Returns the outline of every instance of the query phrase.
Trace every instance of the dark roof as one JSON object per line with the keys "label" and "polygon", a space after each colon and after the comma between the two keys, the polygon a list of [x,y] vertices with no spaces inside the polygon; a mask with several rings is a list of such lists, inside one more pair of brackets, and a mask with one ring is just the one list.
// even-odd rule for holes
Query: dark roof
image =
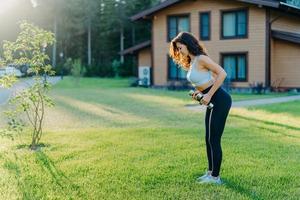
{"label": "dark roof", "polygon": [[183,0],[167,0],[163,2],[158,4],[157,5],[152,7],[152,8],[147,9],[131,17],[131,20],[134,21],[142,18],[146,18],[147,16],[152,14],[158,11],[168,7],[177,3],[181,2]]}
{"label": "dark roof", "polygon": [[272,37],[278,39],[287,41],[295,43],[300,44],[300,34],[288,32],[276,30],[272,30],[271,33]]}
{"label": "dark roof", "polygon": [[149,40],[144,42],[143,42],[131,47],[126,49],[119,53],[122,55],[131,54],[132,54],[138,51],[151,46],[151,40]]}
{"label": "dark roof", "polygon": [[[242,2],[259,5],[259,6],[263,6],[273,8],[290,12],[295,14],[300,15],[300,8],[281,2],[278,0],[235,0],[241,2]],[[163,9],[181,2],[183,2],[186,0],[167,0],[163,2],[156,5],[151,8],[145,10],[132,16],[130,19],[133,21],[135,21],[141,19],[145,19],[149,17],[155,13]]]}

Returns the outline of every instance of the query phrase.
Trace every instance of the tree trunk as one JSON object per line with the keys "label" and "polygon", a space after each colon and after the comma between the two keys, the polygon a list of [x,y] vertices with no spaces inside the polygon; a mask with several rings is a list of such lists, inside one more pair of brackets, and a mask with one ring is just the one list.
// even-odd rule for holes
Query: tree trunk
{"label": "tree trunk", "polygon": [[[124,29],[122,25],[121,24],[120,37],[120,51],[121,53],[124,49]],[[124,57],[122,53],[120,57],[120,61],[123,65],[124,61]]]}
{"label": "tree trunk", "polygon": [[56,44],[57,34],[57,19],[55,15],[54,17],[54,34],[55,40],[53,44],[52,55],[52,67],[55,67],[56,65],[56,52],[57,48]]}
{"label": "tree trunk", "polygon": [[92,52],[91,47],[91,19],[89,16],[88,23],[88,64],[90,67],[92,58],[91,53],[92,55],[91,50]]}

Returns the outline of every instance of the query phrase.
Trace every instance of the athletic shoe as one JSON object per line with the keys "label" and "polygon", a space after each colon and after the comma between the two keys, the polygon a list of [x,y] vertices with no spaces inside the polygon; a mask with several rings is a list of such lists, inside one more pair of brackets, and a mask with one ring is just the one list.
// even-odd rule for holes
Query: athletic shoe
{"label": "athletic shoe", "polygon": [[211,173],[207,171],[205,174],[197,178],[196,181],[200,181],[204,179],[209,176],[210,176]]}
{"label": "athletic shoe", "polygon": [[221,179],[220,178],[219,176],[217,179],[213,177],[210,175],[200,181],[198,181],[198,183],[203,184],[212,184],[221,185],[222,183]]}

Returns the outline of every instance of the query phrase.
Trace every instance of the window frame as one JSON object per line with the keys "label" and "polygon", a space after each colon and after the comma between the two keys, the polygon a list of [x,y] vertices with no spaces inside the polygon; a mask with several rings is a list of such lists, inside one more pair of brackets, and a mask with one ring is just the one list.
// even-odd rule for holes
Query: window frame
{"label": "window frame", "polygon": [[[186,76],[182,78],[179,78],[179,70],[184,70],[179,66],[175,66],[177,67],[176,74],[176,78],[171,78],[170,75],[170,66],[171,68],[170,64],[170,60],[172,60],[172,59],[167,53],[167,80],[170,81],[182,81],[186,80]],[[176,62],[175,64],[177,65]]]}
{"label": "window frame", "polygon": [[[248,52],[221,52],[220,55],[220,64],[225,71],[224,61],[224,57],[227,56],[235,56],[236,64],[235,68],[236,72],[236,77],[234,79],[230,79],[231,82],[248,82],[249,67],[248,64]],[[245,56],[245,79],[242,79],[238,78],[238,69],[237,60],[238,56],[242,56],[241,55]]]}
{"label": "window frame", "polygon": [[[211,11],[203,11],[199,12],[199,36],[200,40],[204,41],[208,41],[211,40]],[[208,14],[209,23],[208,26],[208,33],[209,33],[207,38],[203,38],[201,34],[202,26],[201,15],[204,14]]]}
{"label": "window frame", "polygon": [[176,19],[176,36],[179,32],[178,31],[178,18],[187,17],[188,19],[188,23],[189,29],[188,27],[188,32],[191,32],[191,24],[190,13],[183,13],[181,14],[177,14],[167,15],[167,37],[166,35],[167,42],[169,42],[174,38],[170,38],[169,36],[170,32],[169,25],[170,18],[171,18],[175,17]]}
{"label": "window frame", "polygon": [[[220,10],[220,40],[233,39],[246,39],[248,38],[249,26],[249,8],[238,8],[236,9],[232,9]],[[238,31],[238,28],[236,28],[235,35],[233,36],[224,36],[223,28],[224,18],[224,14],[229,13],[234,13],[237,17],[237,13],[242,11],[245,12],[246,20],[246,24],[245,29],[246,27],[245,33],[246,34],[241,36],[237,35]],[[236,16],[235,26],[238,27],[238,19]]]}

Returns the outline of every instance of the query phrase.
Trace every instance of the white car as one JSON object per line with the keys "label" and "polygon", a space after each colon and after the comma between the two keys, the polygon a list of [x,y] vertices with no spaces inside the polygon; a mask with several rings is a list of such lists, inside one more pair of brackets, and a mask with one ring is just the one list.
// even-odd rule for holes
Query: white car
{"label": "white car", "polygon": [[18,69],[14,67],[10,66],[5,66],[7,67],[0,67],[0,77],[3,77],[5,75],[14,75],[18,77],[21,77],[23,75],[21,71]]}

